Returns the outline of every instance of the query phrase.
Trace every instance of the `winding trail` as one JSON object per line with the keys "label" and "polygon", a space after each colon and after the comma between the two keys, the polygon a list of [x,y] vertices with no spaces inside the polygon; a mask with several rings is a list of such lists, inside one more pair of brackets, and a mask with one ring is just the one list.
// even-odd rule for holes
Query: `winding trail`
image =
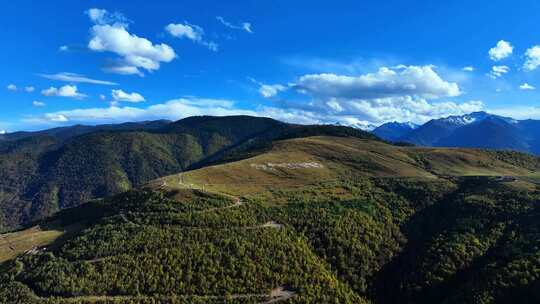
{"label": "winding trail", "polygon": [[[138,301],[156,298],[171,300],[177,298],[190,299],[196,298],[212,300],[244,299],[255,298],[266,298],[267,300],[263,302],[259,302],[259,304],[267,304],[276,303],[287,300],[295,296],[296,292],[288,290],[285,287],[281,286],[274,289],[268,294],[233,294],[228,296],[206,295],[195,295],[153,296],[110,296],[104,295],[64,297],[55,297],[55,299],[60,299],[65,303],[78,303],[82,301],[92,301],[94,302],[99,301],[132,300]],[[41,301],[46,301],[50,298],[38,297],[37,299]]]}
{"label": "winding trail", "polygon": [[217,211],[221,210],[225,210],[233,208],[236,208],[245,205],[246,203],[239,198],[235,198],[235,202],[231,205],[223,207],[219,207],[211,208],[199,211],[196,212],[201,213],[205,213]]}

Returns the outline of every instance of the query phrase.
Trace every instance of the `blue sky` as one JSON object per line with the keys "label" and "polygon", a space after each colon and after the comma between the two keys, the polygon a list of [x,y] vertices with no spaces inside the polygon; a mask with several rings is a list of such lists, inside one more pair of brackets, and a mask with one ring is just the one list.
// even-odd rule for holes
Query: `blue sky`
{"label": "blue sky", "polygon": [[537,28],[540,6],[538,1],[451,1],[442,4],[438,1],[262,1],[22,1],[5,2],[0,13],[0,38],[3,42],[0,77],[0,131],[32,130],[80,123],[94,124],[166,118],[174,119],[203,114],[217,115],[244,114],[268,116],[287,121],[303,123],[339,123],[364,127],[394,120],[421,123],[433,118],[482,110],[518,118],[540,118],[539,98],[540,80],[540,46],[540,32]]}

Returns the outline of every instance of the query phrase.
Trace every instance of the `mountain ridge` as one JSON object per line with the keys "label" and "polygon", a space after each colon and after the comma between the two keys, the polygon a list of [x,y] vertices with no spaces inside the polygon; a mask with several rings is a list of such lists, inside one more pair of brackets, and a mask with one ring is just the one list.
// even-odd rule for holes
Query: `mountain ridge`
{"label": "mountain ridge", "polygon": [[451,116],[431,120],[416,128],[403,131],[398,129],[388,128],[388,125],[383,125],[372,132],[378,135],[385,140],[405,142],[422,146],[445,147],[464,147],[514,150],[536,154],[540,154],[540,120],[518,120],[481,111],[468,114]]}

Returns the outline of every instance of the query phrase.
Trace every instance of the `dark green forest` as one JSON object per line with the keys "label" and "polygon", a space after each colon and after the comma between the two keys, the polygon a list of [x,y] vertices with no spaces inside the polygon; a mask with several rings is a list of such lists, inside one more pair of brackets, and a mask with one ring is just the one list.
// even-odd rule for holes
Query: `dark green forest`
{"label": "dark green forest", "polygon": [[[33,254],[24,255],[1,266],[0,298],[6,303],[101,303],[199,303],[263,303],[271,290],[281,287],[293,293],[284,303],[535,303],[540,301],[538,290],[540,274],[540,195],[538,191],[521,190],[490,178],[473,177],[433,180],[410,178],[372,178],[316,184],[293,190],[274,191],[273,196],[283,203],[277,204],[258,198],[243,198],[244,204],[231,209],[234,199],[192,190],[179,201],[177,193],[134,190],[103,200],[94,201],[77,208],[65,210],[49,220],[61,221],[65,225],[83,220],[86,228],[53,248]],[[344,200],[322,195],[330,187],[342,187],[352,195]]]}

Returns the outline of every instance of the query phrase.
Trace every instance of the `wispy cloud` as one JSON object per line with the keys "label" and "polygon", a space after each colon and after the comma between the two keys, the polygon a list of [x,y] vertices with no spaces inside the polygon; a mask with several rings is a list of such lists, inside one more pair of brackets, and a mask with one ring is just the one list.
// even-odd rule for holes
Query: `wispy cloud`
{"label": "wispy cloud", "polygon": [[16,85],[14,84],[10,84],[6,86],[7,90],[12,91],[17,91],[18,89]]}
{"label": "wispy cloud", "polygon": [[535,90],[535,87],[527,83],[524,83],[519,86],[520,90]]}
{"label": "wispy cloud", "polygon": [[249,80],[255,84],[259,86],[259,87],[258,91],[261,96],[265,98],[271,98],[276,96],[281,92],[285,91],[289,88],[288,87],[281,84],[266,84],[259,81],[255,79],[250,77]]}
{"label": "wispy cloud", "polygon": [[502,65],[504,66],[493,66],[491,70],[487,75],[488,76],[493,79],[496,79],[502,76],[510,71],[510,68],[507,66]]}
{"label": "wispy cloud", "polygon": [[65,72],[54,74],[37,74],[44,78],[54,80],[73,83],[84,83],[104,85],[118,85],[118,83],[113,82],[109,81],[93,79],[80,74]]}
{"label": "wispy cloud", "polygon": [[205,33],[202,27],[192,24],[185,22],[185,24],[180,23],[174,24],[172,23],[166,26],[165,29],[168,33],[174,37],[179,38],[185,38],[195,42],[206,47],[210,50],[215,52],[219,50],[218,44],[212,41],[206,41],[204,38]]}
{"label": "wispy cloud", "polygon": [[43,107],[47,105],[43,102],[35,100],[35,101],[32,102],[32,106],[37,107]]}
{"label": "wispy cloud", "polygon": [[236,25],[230,22],[226,21],[223,17],[219,16],[217,16],[216,19],[222,23],[225,26],[232,29],[238,30],[242,30],[248,33],[252,34],[253,32],[251,23],[247,22],[243,22],[238,25]]}

